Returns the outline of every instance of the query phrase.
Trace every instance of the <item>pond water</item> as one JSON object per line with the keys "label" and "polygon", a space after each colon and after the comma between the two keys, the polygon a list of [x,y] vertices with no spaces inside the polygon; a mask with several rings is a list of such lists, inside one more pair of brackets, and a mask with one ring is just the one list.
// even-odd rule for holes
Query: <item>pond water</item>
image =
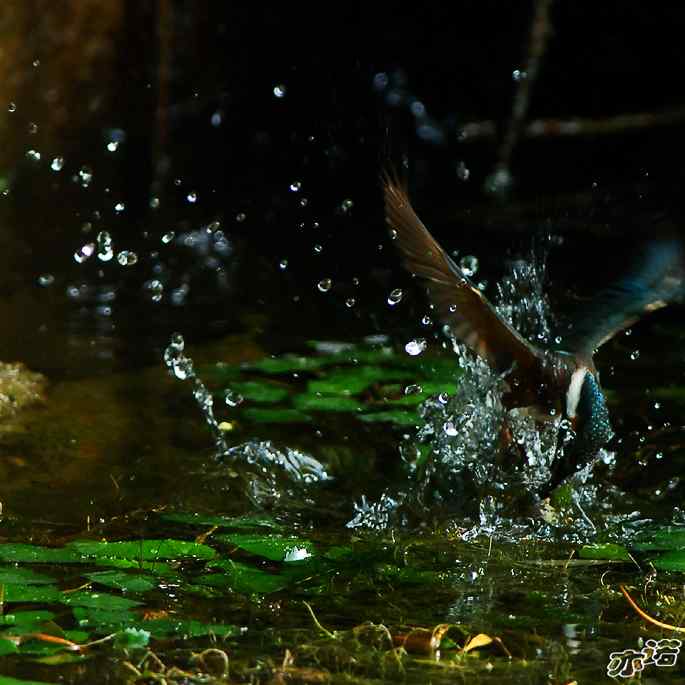
{"label": "pond water", "polygon": [[[510,82],[488,81],[490,48],[457,29],[471,48],[429,86],[416,74],[437,69],[428,45],[406,73],[395,68],[413,30],[409,19],[392,18],[395,33],[368,32],[365,57],[321,47],[284,69],[275,61],[245,69],[255,47],[241,32],[246,15],[226,9],[202,15],[160,2],[160,58],[148,56],[146,32],[123,31],[126,20],[153,21],[132,3],[109,3],[102,24],[72,6],[72,29],[54,30],[49,9],[31,32],[36,45],[7,47],[22,78],[5,80],[0,183],[0,359],[42,375],[20,376],[41,399],[15,410],[21,392],[0,379],[0,683],[372,683],[592,683],[639,674],[649,683],[684,682],[685,664],[677,643],[685,625],[685,513],[683,509],[685,366],[681,305],[654,314],[613,338],[596,356],[616,435],[582,477],[550,487],[557,430],[504,414],[497,377],[446,339],[416,280],[405,273],[383,222],[379,162],[407,146],[412,196],[435,234],[507,316],[533,340],[549,342],[564,315],[626,270],[655,212],[666,209],[678,225],[679,189],[668,148],[677,149],[679,129],[606,139],[530,144],[515,167],[517,186],[505,203],[482,195],[494,158],[489,143],[456,146],[453,110],[481,116],[474,82],[499,101],[494,117],[508,111]],[[11,2],[2,35],[17,38],[31,11]],[[275,13],[262,18],[275,45],[285,45]],[[550,69],[570,59],[563,39]],[[501,444],[503,421],[514,434],[513,448]],[[441,30],[441,14],[427,11],[433,32]],[[486,10],[473,10],[473,22],[484,27]],[[542,82],[542,93],[558,93],[558,85]],[[64,35],[63,53],[48,42]],[[198,44],[181,45],[188,30]],[[475,82],[464,73],[479,63]],[[649,615],[640,617],[629,596]],[[392,44],[394,58],[379,57]]]}

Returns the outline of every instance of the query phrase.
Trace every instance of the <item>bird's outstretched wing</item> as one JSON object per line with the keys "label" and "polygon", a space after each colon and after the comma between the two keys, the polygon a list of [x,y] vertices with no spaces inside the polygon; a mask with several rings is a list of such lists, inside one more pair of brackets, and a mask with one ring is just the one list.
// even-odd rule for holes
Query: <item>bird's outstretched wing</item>
{"label": "bird's outstretched wing", "polygon": [[386,220],[395,243],[402,255],[407,269],[425,281],[429,289],[429,298],[438,313],[440,320],[448,326],[452,335],[486,360],[495,371],[502,373],[513,370],[514,375],[527,374],[533,369],[541,369],[544,352],[527,341],[500,316],[491,304],[433,238],[416,214],[405,191],[397,179],[387,173],[383,177]]}
{"label": "bird's outstretched wing", "polygon": [[646,314],[674,302],[684,301],[685,297],[685,246],[676,233],[667,227],[657,227],[657,237],[651,240],[644,246],[632,269],[621,279],[600,291],[588,302],[584,303],[569,324],[568,332],[562,331],[562,346],[567,350],[590,358],[597,349],[619,332],[629,327]]}

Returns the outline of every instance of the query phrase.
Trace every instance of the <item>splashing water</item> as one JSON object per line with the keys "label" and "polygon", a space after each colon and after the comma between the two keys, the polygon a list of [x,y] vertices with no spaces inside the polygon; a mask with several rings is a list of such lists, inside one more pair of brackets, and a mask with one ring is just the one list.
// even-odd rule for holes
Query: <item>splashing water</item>
{"label": "splashing water", "polygon": [[213,396],[195,372],[192,359],[184,354],[185,342],[183,336],[177,332],[171,336],[170,342],[164,353],[164,361],[171,375],[180,380],[189,381],[192,385],[193,396],[201,410],[212,433],[218,454],[223,455],[228,453],[228,447],[224,439],[222,431],[214,415],[213,402]]}

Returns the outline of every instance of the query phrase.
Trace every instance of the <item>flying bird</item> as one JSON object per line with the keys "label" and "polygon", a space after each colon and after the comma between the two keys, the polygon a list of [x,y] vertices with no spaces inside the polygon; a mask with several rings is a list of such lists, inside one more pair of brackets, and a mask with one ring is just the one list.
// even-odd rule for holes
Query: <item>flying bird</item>
{"label": "flying bird", "polygon": [[670,230],[648,243],[639,263],[627,276],[599,292],[570,326],[563,340],[564,349],[547,348],[531,343],[504,319],[490,302],[436,241],[414,211],[405,189],[393,174],[387,172],[383,177],[386,222],[406,268],[426,283],[429,300],[452,338],[464,344],[483,359],[504,381],[503,403],[506,408],[527,407],[538,417],[559,414],[571,424],[575,438],[565,450],[562,462],[554,467],[553,479],[557,484],[577,469],[579,464],[592,458],[613,436],[608,409],[593,357],[598,348],[620,331],[632,325],[643,315],[673,302],[683,301],[685,294],[685,252],[681,240]]}

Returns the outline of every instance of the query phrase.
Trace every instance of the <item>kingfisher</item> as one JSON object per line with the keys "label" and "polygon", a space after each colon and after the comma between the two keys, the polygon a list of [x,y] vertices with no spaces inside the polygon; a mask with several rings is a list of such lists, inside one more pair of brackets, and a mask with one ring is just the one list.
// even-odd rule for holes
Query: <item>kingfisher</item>
{"label": "kingfisher", "polygon": [[575,437],[564,450],[563,459],[554,467],[553,484],[558,484],[576,471],[581,464],[593,458],[613,437],[608,408],[593,358],[598,348],[620,331],[631,326],[643,315],[674,302],[682,302],[685,294],[685,252],[682,242],[672,229],[658,231],[661,235],[647,244],[639,262],[629,275],[598,292],[569,327],[563,341],[565,349],[547,348],[531,343],[499,314],[491,303],[433,237],[418,217],[401,182],[390,172],[382,176],[386,220],[393,240],[402,256],[405,268],[427,284],[429,300],[451,338],[464,344],[483,359],[504,380],[503,402],[505,409],[526,408],[537,418],[561,416],[568,421]]}

